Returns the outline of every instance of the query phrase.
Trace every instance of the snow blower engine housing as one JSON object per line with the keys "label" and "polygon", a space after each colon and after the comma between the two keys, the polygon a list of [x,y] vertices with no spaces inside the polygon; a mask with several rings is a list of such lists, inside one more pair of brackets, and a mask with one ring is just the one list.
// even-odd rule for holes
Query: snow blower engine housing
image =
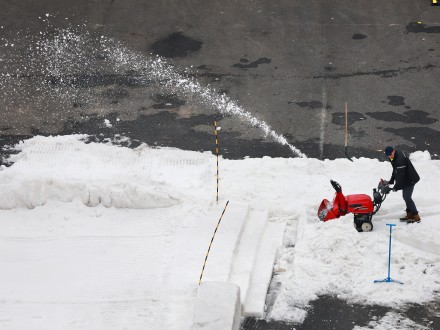
{"label": "snow blower engine housing", "polygon": [[373,200],[369,195],[363,194],[355,194],[344,196],[340,185],[336,181],[330,180],[331,184],[336,191],[332,204],[326,198],[322,201],[318,210],[318,216],[321,221],[326,221],[338,218],[352,212],[354,216],[354,225],[358,232],[367,232],[373,230],[372,218],[379,210],[387,195],[392,190],[387,181],[381,179],[377,188],[373,189]]}

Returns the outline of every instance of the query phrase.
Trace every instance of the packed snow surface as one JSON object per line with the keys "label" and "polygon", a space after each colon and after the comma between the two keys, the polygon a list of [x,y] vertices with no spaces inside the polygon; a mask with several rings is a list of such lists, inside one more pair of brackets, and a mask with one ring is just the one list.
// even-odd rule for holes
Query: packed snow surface
{"label": "packed snow surface", "polygon": [[[0,329],[191,329],[196,305],[198,282],[208,246],[225,204],[230,201],[215,237],[202,281],[241,283],[240,272],[252,268],[243,256],[255,259],[254,272],[264,263],[265,253],[254,256],[258,249],[240,241],[252,235],[253,223],[248,221],[244,232],[239,222],[253,214],[264,215],[270,224],[285,228],[283,241],[278,248],[273,280],[279,282],[274,300],[266,305],[266,317],[284,321],[303,322],[310,302],[320,294],[331,294],[352,302],[399,307],[406,303],[423,303],[440,297],[440,231],[438,194],[440,185],[440,162],[430,159],[429,152],[412,153],[411,158],[421,177],[413,195],[422,219],[422,223],[407,225],[398,221],[405,207],[400,192],[390,194],[373,220],[374,231],[360,234],[354,228],[352,215],[324,223],[318,220],[316,213],[322,198],[332,199],[334,193],[329,178],[339,181],[345,194],[363,193],[371,195],[380,178],[390,179],[391,165],[384,161],[360,158],[351,162],[343,158],[333,161],[302,158],[282,159],[265,157],[261,159],[220,160],[220,201],[216,203],[216,163],[214,155],[167,148],[155,149],[144,145],[134,150],[107,144],[86,143],[86,135],[51,137],[34,137],[15,146],[19,152],[11,157],[12,166],[0,169]],[[397,312],[374,321],[369,326],[386,330],[396,324],[413,326]],[[388,223],[394,223],[390,277],[405,284],[372,282],[387,277],[389,230]],[[254,276],[241,290],[252,292],[254,283],[259,277]],[[255,225],[263,231],[274,228],[255,220]]]}

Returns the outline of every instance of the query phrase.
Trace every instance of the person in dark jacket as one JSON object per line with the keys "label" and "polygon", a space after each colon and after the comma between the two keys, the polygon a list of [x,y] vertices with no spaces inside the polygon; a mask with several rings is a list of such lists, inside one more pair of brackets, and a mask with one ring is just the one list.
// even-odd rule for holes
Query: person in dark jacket
{"label": "person in dark jacket", "polygon": [[417,209],[412,197],[415,184],[421,179],[418,174],[409,158],[404,153],[388,145],[385,149],[385,154],[390,160],[393,170],[391,178],[389,181],[390,184],[394,184],[393,189],[395,191],[402,190],[403,198],[406,204],[406,216],[400,219],[402,221],[406,221],[409,223],[420,222],[421,220]]}

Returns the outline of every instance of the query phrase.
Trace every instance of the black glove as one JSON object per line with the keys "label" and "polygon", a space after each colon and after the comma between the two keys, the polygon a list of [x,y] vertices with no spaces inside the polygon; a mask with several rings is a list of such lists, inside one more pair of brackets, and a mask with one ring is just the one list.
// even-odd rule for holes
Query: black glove
{"label": "black glove", "polygon": [[384,186],[382,190],[383,194],[389,194],[390,190],[391,192],[391,187],[387,186]]}

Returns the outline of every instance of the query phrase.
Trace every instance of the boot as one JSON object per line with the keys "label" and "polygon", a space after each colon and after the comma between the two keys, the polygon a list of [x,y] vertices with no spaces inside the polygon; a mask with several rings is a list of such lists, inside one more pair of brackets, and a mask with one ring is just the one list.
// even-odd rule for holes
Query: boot
{"label": "boot", "polygon": [[400,221],[404,222],[409,220],[410,219],[414,218],[412,217],[414,216],[412,212],[408,211],[405,212],[407,213],[405,217],[400,218]]}
{"label": "boot", "polygon": [[413,217],[407,220],[407,222],[408,224],[413,223],[419,223],[421,220],[420,216],[418,215],[420,214],[417,214],[413,215]]}

